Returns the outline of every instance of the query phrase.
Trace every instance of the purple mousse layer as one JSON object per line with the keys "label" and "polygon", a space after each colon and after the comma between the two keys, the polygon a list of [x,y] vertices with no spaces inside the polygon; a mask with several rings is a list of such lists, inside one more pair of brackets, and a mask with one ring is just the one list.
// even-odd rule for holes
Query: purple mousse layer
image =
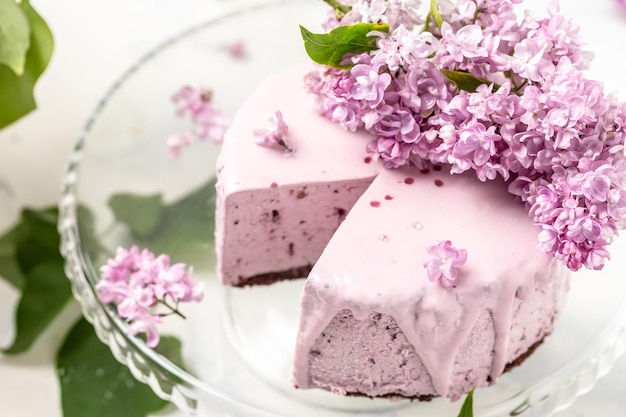
{"label": "purple mousse layer", "polygon": [[350,209],[369,184],[371,179],[327,183],[288,185],[264,190],[242,191],[230,194],[223,202],[222,227],[224,239],[220,242],[221,253],[219,267],[223,281],[228,284],[238,286],[270,283],[282,279],[306,277],[312,265],[316,262],[333,234]]}
{"label": "purple mousse layer", "polygon": [[[426,173],[406,168],[382,171],[352,209],[327,246],[306,282],[295,359],[295,384],[301,388],[319,387],[340,393],[357,393],[368,396],[402,396],[409,397],[442,396],[455,400],[472,388],[494,383],[506,367],[551,332],[555,315],[561,310],[569,285],[569,271],[548,255],[536,249],[537,230],[519,202],[506,191],[506,184],[499,180],[482,183],[471,174],[451,175],[442,171]],[[467,250],[467,262],[460,268],[455,288],[445,289],[437,282],[431,282],[423,265],[428,247],[442,240],[450,240],[456,247]]]}
{"label": "purple mousse layer", "polygon": [[[216,227],[216,248],[218,255],[218,274],[225,285],[246,285],[250,283],[268,283],[282,277],[293,277],[302,271],[306,272],[317,259],[342,219],[382,168],[368,158],[365,149],[369,136],[365,133],[350,133],[316,113],[314,99],[303,90],[303,77],[312,67],[308,63],[280,73],[264,82],[239,110],[225,138],[218,164]],[[296,153],[287,156],[281,151],[258,146],[253,135],[253,130],[268,128],[267,117],[280,110],[289,128],[289,140],[295,143]]]}

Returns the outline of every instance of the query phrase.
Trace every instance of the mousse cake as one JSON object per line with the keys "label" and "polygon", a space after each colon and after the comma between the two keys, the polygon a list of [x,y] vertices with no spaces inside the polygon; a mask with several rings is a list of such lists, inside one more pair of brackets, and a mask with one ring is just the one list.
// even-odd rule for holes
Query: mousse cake
{"label": "mousse cake", "polygon": [[[483,183],[470,174],[451,175],[436,164],[427,170],[408,167],[389,171],[365,152],[368,135],[362,132],[347,132],[317,113],[314,100],[303,91],[302,84],[310,65],[299,65],[267,79],[239,110],[226,136],[218,163],[216,238],[219,277],[224,285],[247,286],[306,277],[313,268],[305,284],[295,360],[294,382],[299,389],[317,387],[343,394],[419,398],[442,396],[457,399],[472,388],[493,384],[506,367],[522,360],[552,329],[555,316],[560,310],[568,289],[568,270],[549,255],[536,249],[538,231],[519,200],[507,192],[506,184],[501,179]],[[423,264],[429,246],[444,238],[467,250],[467,263],[461,268],[453,290],[429,280]],[[257,146],[252,131],[267,124],[267,115],[280,109],[297,149],[292,154]]]}

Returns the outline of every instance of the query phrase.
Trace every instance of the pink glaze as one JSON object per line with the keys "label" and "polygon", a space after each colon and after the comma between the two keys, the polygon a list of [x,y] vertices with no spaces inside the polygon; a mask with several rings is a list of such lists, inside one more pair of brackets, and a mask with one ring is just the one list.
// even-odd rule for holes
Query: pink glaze
{"label": "pink glaze", "polygon": [[[348,134],[340,127],[317,114],[313,98],[303,90],[303,76],[313,68],[308,64],[292,68],[269,79],[242,105],[226,135],[218,164],[216,227],[216,248],[218,255],[218,274],[225,285],[242,285],[249,276],[281,271],[313,264],[347,212],[381,169],[379,163],[367,163],[365,149],[369,136],[365,133]],[[281,111],[289,129],[289,139],[295,144],[296,152],[291,155],[256,145],[253,130],[267,127],[267,117],[277,110]]]}
{"label": "pink glaze", "polygon": [[[568,287],[569,272],[551,257],[536,249],[537,231],[521,205],[506,190],[506,185],[499,180],[481,184],[472,174],[456,175],[435,171],[427,174],[408,168],[383,171],[358,201],[331,240],[307,280],[302,300],[301,324],[296,349],[294,377],[299,388],[321,387],[342,393],[355,392],[371,396],[388,395],[418,396],[435,395],[457,399],[471,388],[495,382],[506,366],[552,330],[554,316],[562,307]],[[423,262],[427,255],[426,248],[440,240],[451,240],[453,245],[467,250],[467,263],[460,268],[455,288],[448,290],[429,280]],[[394,195],[392,200],[385,199],[385,195]],[[374,208],[372,201],[381,203]]]}

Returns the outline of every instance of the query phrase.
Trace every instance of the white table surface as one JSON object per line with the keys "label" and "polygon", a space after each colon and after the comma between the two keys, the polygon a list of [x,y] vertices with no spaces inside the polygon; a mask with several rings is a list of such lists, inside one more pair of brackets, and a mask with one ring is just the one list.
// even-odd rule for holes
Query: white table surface
{"label": "white table surface", "polygon": [[[36,91],[38,110],[7,129],[0,131],[0,232],[10,226],[16,219],[23,206],[39,207],[56,204],[66,158],[87,117],[110,84],[141,54],[162,40],[191,24],[203,21],[215,11],[216,0],[32,0],[33,4],[47,20],[55,35],[55,52],[47,72],[42,76]],[[61,417],[59,391],[53,364],[54,351],[63,336],[71,318],[77,314],[78,308],[73,303],[27,354],[16,357],[0,357],[0,417]],[[623,52],[623,43],[626,38],[626,16],[620,15],[614,0],[563,0],[562,9],[580,24],[584,38],[597,56],[591,71],[594,78],[603,79],[609,91],[617,91],[621,99],[626,99],[626,78],[622,75],[626,67],[626,56]],[[626,413],[626,357],[617,362],[612,372],[600,381],[592,392],[578,399],[570,409],[558,413],[556,417],[579,417],[584,416],[623,417]],[[0,346],[9,345],[14,332],[12,323],[17,294],[0,280]],[[529,0],[528,7],[547,4],[547,0]]]}

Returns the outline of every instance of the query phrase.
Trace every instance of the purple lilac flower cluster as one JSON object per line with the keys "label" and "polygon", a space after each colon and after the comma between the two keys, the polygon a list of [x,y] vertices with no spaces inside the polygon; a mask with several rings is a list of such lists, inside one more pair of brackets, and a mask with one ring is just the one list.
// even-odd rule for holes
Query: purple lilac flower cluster
{"label": "purple lilac flower cluster", "polygon": [[[128,332],[132,334],[145,333],[147,346],[153,347],[157,345],[160,338],[156,325],[163,322],[165,316],[175,314],[184,317],[178,310],[179,302],[200,301],[203,296],[203,282],[192,282],[192,269],[181,263],[170,265],[170,258],[166,255],[155,256],[152,252],[145,249],[140,251],[138,247],[133,246],[128,250],[118,247],[115,257],[111,259],[100,269],[101,279],[95,287],[99,292],[99,299],[104,303],[116,303],[118,314],[129,322]],[[156,311],[160,308],[167,311]]]}
{"label": "purple lilac flower cluster", "polygon": [[[577,26],[561,15],[555,2],[551,4],[545,17],[534,17],[528,12],[519,20],[513,6],[522,0],[439,0],[436,8],[443,21],[439,26],[435,19],[420,20],[413,12],[419,5],[419,0],[343,0],[351,11],[328,22],[325,26],[349,25],[356,22],[389,23],[389,33],[372,33],[377,39],[377,50],[352,57],[353,66],[347,70],[325,67],[306,76],[307,88],[317,96],[320,113],[351,131],[362,128],[375,135],[367,148],[389,168],[412,164],[422,167],[429,163],[449,164],[452,174],[473,170],[481,181],[500,176],[510,182],[509,191],[523,200],[531,217],[540,228],[539,247],[560,260],[573,271],[582,268],[601,269],[609,256],[607,247],[620,230],[626,226],[626,172],[624,149],[626,130],[626,106],[604,92],[602,84],[584,77],[591,55],[582,49]],[[470,91],[461,90],[448,74],[469,74],[482,85]]]}
{"label": "purple lilac flower cluster", "polygon": [[211,90],[203,87],[182,86],[172,97],[172,101],[177,105],[177,115],[181,117],[188,115],[195,126],[195,130],[188,130],[170,135],[166,142],[169,149],[170,158],[177,158],[183,148],[188,146],[192,143],[194,139],[211,141],[215,143],[221,143],[230,122],[229,118],[213,103]]}

